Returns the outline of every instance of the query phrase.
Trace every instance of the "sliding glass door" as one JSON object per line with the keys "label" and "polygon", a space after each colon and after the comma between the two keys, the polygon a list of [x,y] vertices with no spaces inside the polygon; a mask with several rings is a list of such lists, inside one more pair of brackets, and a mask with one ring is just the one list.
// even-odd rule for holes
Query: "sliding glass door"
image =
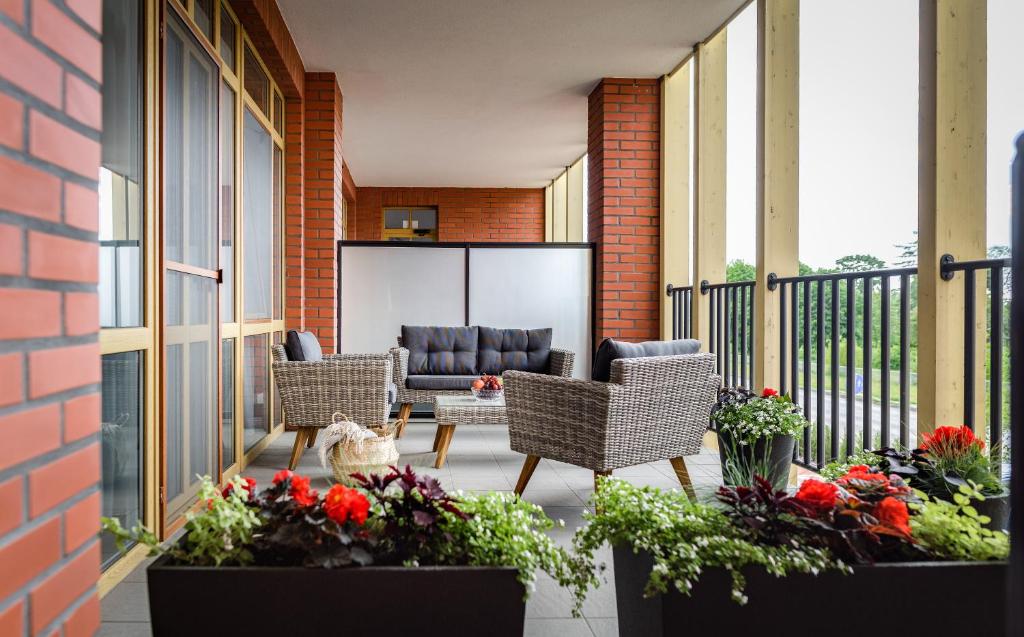
{"label": "sliding glass door", "polygon": [[163,341],[164,345],[163,492],[165,526],[172,523],[193,502],[198,488],[197,476],[208,475],[219,479],[220,439],[220,400],[219,237],[218,162],[220,70],[217,62],[186,23],[168,5],[164,47],[164,132],[163,139],[164,207],[163,221],[164,269]]}

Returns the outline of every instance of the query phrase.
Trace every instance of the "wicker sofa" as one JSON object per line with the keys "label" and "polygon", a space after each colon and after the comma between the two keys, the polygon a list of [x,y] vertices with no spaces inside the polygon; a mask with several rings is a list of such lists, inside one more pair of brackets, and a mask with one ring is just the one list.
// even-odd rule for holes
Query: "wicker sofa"
{"label": "wicker sofa", "polygon": [[344,354],[324,355],[321,360],[309,361],[290,360],[283,345],[274,345],[272,349],[274,378],[278,389],[287,424],[298,427],[288,468],[294,470],[304,449],[313,447],[319,429],[331,424],[333,414],[339,411],[361,425],[382,424],[387,423],[396,393],[391,383],[392,373],[392,357],[387,354]]}
{"label": "wicker sofa", "polygon": [[596,476],[608,475],[615,469],[661,460],[670,460],[680,483],[692,495],[692,487],[683,457],[699,453],[720,382],[712,353],[682,355],[622,358],[611,362],[610,382],[591,381],[512,371],[504,376],[511,449],[527,455],[515,492],[522,495],[541,457],[591,469]]}
{"label": "wicker sofa", "polygon": [[[436,395],[463,395],[469,392],[471,382],[482,374],[504,374],[515,369],[531,369],[544,375],[570,377],[573,371],[574,352],[550,347],[551,328],[538,330],[501,329],[478,326],[446,327],[402,326],[402,335],[398,337],[398,346],[391,349],[393,381],[397,389],[397,401],[401,406],[398,417],[400,424],[396,435],[401,437],[414,403],[431,403]],[[410,373],[410,358],[414,365]]]}

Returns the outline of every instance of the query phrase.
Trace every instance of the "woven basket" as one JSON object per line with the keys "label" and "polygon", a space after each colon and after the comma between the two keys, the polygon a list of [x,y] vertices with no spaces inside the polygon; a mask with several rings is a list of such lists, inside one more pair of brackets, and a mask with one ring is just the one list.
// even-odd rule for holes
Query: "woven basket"
{"label": "woven basket", "polygon": [[[358,440],[349,440],[336,442],[325,452],[335,479],[339,483],[350,484],[354,482],[350,474],[357,472],[365,474],[386,472],[388,467],[397,464],[399,456],[395,443],[395,433],[401,420],[393,424],[373,425],[362,428],[371,432],[376,436]],[[333,420],[338,423],[337,417],[341,415],[342,423],[352,423],[344,414],[335,414]]]}

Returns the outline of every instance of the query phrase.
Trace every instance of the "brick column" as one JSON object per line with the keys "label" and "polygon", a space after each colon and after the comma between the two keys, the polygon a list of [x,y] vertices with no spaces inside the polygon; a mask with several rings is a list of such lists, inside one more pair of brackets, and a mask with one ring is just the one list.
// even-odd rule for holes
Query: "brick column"
{"label": "brick column", "polygon": [[306,303],[305,276],[305,219],[304,190],[305,150],[304,146],[305,128],[305,113],[302,100],[289,99],[286,106],[285,141],[284,208],[285,222],[285,322],[287,329],[305,330],[304,308]]}
{"label": "brick column", "polygon": [[101,366],[98,339],[98,209],[97,182],[100,160],[101,99],[100,4],[35,1],[27,12],[28,3],[0,1],[0,234],[0,441],[0,635],[91,634],[99,627],[100,611],[95,588],[99,573],[100,455],[99,438]]}
{"label": "brick column", "polygon": [[302,314],[306,329],[315,332],[325,352],[335,352],[338,328],[336,243],[342,236],[343,165],[342,146],[342,95],[334,73],[307,73],[305,77],[304,124],[304,226],[302,230],[304,262],[304,294]]}
{"label": "brick column", "polygon": [[604,78],[589,96],[588,121],[589,190],[588,209],[589,238],[597,245],[595,343],[606,337],[632,341],[655,340],[659,337],[659,243],[660,103],[660,79]]}

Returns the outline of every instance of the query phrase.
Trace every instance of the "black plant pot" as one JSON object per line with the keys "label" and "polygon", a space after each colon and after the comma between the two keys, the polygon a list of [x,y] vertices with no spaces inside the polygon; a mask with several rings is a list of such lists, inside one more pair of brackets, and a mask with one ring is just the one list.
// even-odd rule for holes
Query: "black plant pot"
{"label": "black plant pot", "polygon": [[792,461],[795,440],[794,436],[778,435],[770,439],[764,438],[760,439],[753,445],[741,445],[734,442],[728,432],[718,432],[718,443],[720,459],[723,471],[723,478],[726,485],[734,485],[726,470],[727,454],[733,453],[734,448],[738,456],[738,461],[747,467],[754,465],[758,466],[763,465],[766,460],[770,468],[769,475],[763,477],[768,478],[777,489],[785,489],[788,482],[789,473]]}
{"label": "black plant pot", "polygon": [[613,551],[619,635],[665,635],[682,636],[776,634],[791,637],[850,637],[906,631],[931,637],[976,635],[1005,636],[1007,562],[925,562],[882,564],[855,567],[852,576],[830,571],[819,575],[792,574],[780,579],[759,568],[745,569],[747,604],[742,606],[731,600],[731,578],[725,569],[705,569],[687,597],[675,591],[645,599],[642,592],[651,572],[652,560],[647,554],[635,555],[630,548],[615,547]]}
{"label": "black plant pot", "polygon": [[990,521],[986,526],[993,530],[1007,530],[1009,526],[1010,502],[1009,492],[1005,492],[1001,495],[995,496],[986,496],[985,501],[971,501],[974,508],[981,514],[989,517]]}
{"label": "black plant pot", "polygon": [[453,635],[522,636],[525,613],[524,588],[517,579],[517,569],[506,567],[418,567],[381,566],[320,569],[297,567],[197,567],[172,565],[166,556],[157,559],[147,570],[152,631],[154,636],[209,636],[240,635],[253,636],[404,635]]}

